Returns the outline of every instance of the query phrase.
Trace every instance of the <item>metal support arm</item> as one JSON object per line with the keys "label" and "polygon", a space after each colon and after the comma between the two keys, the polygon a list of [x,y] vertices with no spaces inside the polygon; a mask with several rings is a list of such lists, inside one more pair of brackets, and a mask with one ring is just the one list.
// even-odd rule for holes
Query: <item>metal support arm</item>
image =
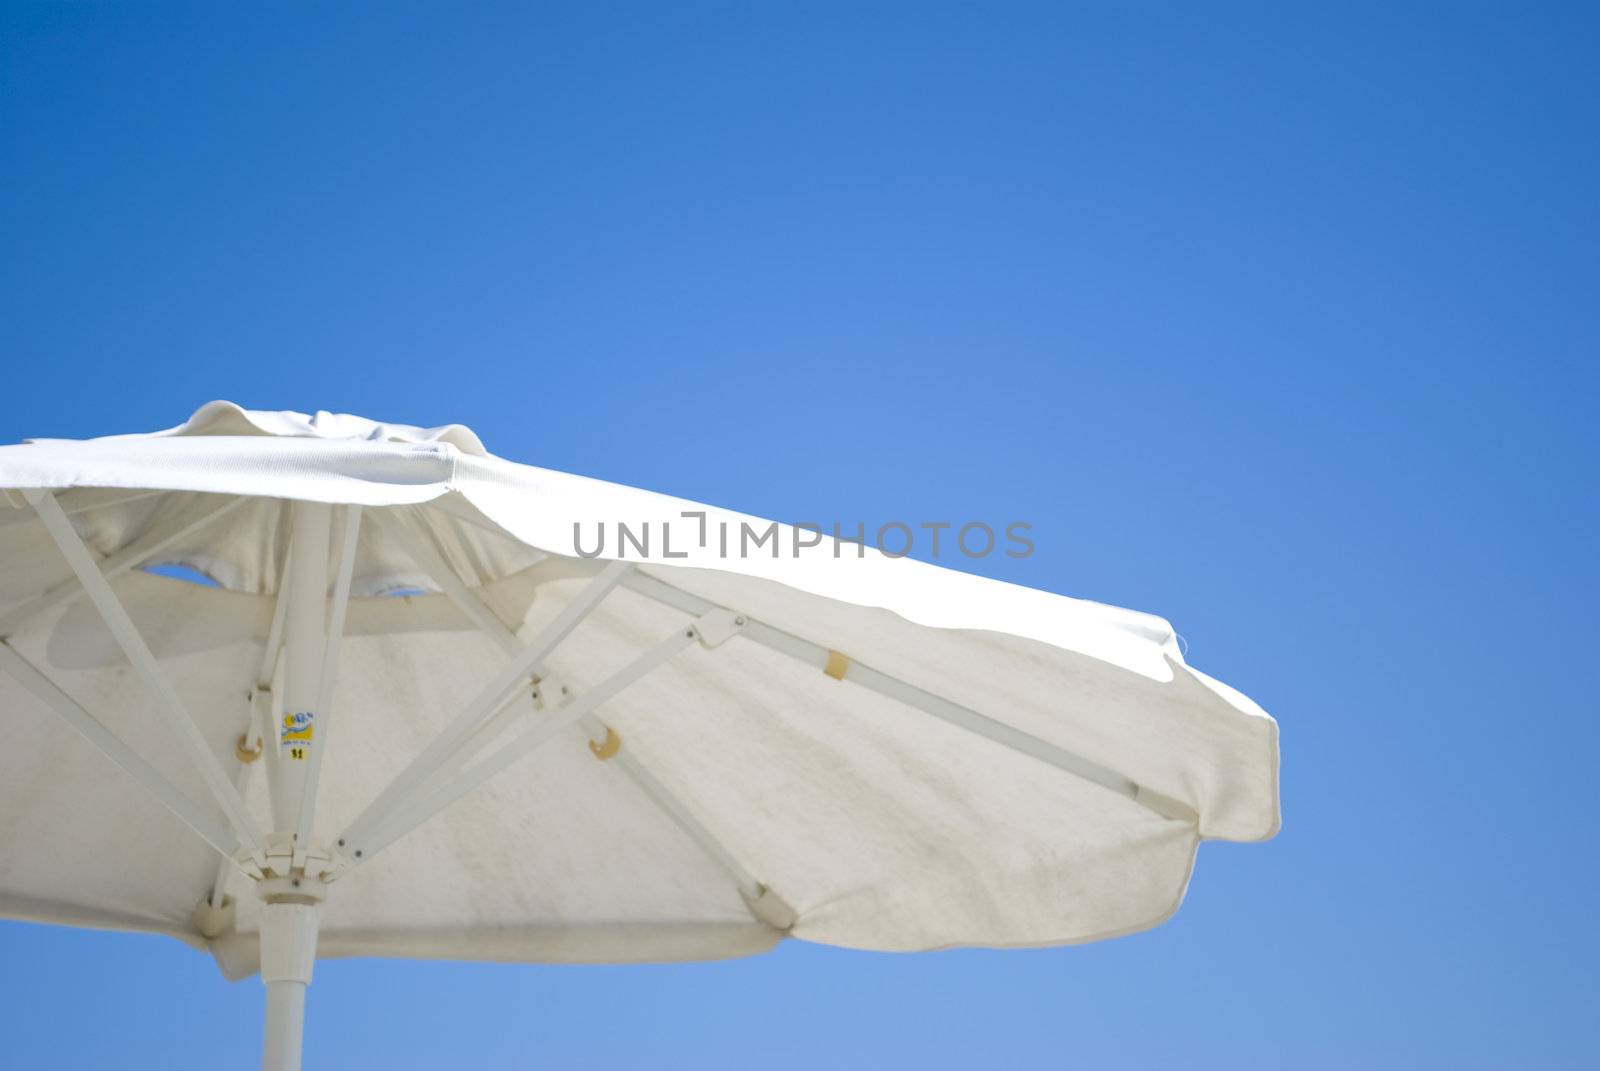
{"label": "metal support arm", "polygon": [[178,740],[226,815],[236,836],[260,866],[263,844],[260,831],[235,787],[183,705],[180,697],[53,495],[47,491],[27,491],[26,496],[116,640],[157,701],[157,711]]}
{"label": "metal support arm", "polygon": [[379,816],[359,830],[355,829],[341,838],[340,852],[352,860],[365,861],[409,831],[424,822],[629,687],[701,637],[702,625],[698,622],[675,631],[590,690],[536,722],[528,721],[508,743],[412,804]]}
{"label": "metal support arm", "polygon": [[[620,771],[693,841],[728,874],[748,901],[768,895],[765,888],[676,795],[657,779],[631,749],[619,747],[612,755]],[[401,519],[391,522],[385,519],[384,528],[402,541],[415,564],[438,585],[463,614],[509,654],[516,655],[523,646],[508,626],[470,589],[466,587],[410,520]],[[594,741],[607,739],[608,729],[591,712],[579,720]],[[535,674],[544,677],[543,666],[535,666]],[[458,771],[447,767],[449,779]],[[553,694],[547,701],[555,703]]]}
{"label": "metal support arm", "polygon": [[477,694],[411,764],[407,766],[347,828],[340,840],[353,845],[366,837],[380,820],[402,807],[433,773],[450,761],[475,731],[500,708],[508,694],[523,684],[550,653],[622,579],[632,563],[615,562],[605,567],[518,655]]}
{"label": "metal support arm", "polygon": [[163,805],[223,856],[232,859],[239,845],[238,839],[229,828],[205,812],[75,700],[4,640],[0,640],[0,667],[72,728],[160,801]]}
{"label": "metal support arm", "polygon": [[[247,499],[242,495],[224,503],[209,513],[173,531],[135,542],[117,551],[98,564],[99,572],[109,580],[147,561],[162,551],[241,506]],[[0,637],[12,635],[18,627],[50,607],[77,596],[83,590],[75,578],[69,578],[53,588],[15,606],[0,616]]]}

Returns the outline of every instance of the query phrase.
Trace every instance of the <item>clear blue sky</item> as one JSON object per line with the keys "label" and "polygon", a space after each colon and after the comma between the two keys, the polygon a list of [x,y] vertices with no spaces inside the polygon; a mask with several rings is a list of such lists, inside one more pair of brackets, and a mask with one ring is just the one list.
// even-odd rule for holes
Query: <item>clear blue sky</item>
{"label": "clear blue sky", "polygon": [[[1256,696],[1282,724],[1284,831],[1270,845],[1205,845],[1185,908],[1157,931],[1086,948],[893,957],[789,943],[764,958],[708,965],[595,968],[335,961],[318,966],[308,1027],[308,1066],[1081,1067],[1593,1067],[1596,957],[1594,602],[1600,24],[1585,5],[947,5],[631,5],[235,10],[8,4],[0,16],[0,440],[167,427],[208,399],[474,427],[496,453],[785,519],[1024,518],[1035,524],[1037,555],[978,563],[991,576],[1165,614],[1187,636],[1191,662]],[[0,1065],[181,1068],[254,1065],[263,993],[172,940],[0,923]]]}

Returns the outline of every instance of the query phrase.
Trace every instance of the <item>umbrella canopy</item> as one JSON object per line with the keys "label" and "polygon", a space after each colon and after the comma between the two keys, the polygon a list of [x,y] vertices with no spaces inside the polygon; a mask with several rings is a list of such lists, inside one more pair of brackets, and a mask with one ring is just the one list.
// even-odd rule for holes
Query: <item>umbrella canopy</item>
{"label": "umbrella canopy", "polygon": [[[872,950],[1041,945],[1093,940],[1151,927],[1177,910],[1201,839],[1263,840],[1278,830],[1276,723],[1244,695],[1186,665],[1169,624],[1156,617],[975,577],[695,503],[497,459],[463,426],[418,429],[339,415],[254,412],[215,402],[169,432],[0,447],[0,616],[0,710],[9,744],[0,757],[0,915],[48,922],[166,933],[214,953],[225,974],[305,986],[313,954],[578,962],[700,959],[758,953],[785,937]],[[204,573],[208,586],[150,572],[164,564]]]}

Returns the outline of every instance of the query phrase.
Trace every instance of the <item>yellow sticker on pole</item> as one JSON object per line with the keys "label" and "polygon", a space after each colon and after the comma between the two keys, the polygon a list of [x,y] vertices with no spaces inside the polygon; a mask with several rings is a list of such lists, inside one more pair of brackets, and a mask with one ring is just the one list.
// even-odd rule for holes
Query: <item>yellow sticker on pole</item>
{"label": "yellow sticker on pole", "polygon": [[306,758],[313,740],[314,730],[314,716],[312,712],[284,713],[280,734],[280,749],[287,749],[287,757],[292,760],[299,761]]}

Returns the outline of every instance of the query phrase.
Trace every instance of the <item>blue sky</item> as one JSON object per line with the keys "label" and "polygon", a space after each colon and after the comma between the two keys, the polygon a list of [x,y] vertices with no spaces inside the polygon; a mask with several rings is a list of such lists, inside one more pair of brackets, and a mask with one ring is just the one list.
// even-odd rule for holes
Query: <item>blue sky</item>
{"label": "blue sky", "polygon": [[[1583,5],[750,5],[279,6],[270,13],[88,4],[6,5],[0,15],[1,440],[142,430],[176,424],[204,400],[472,426],[498,454],[786,519],[1027,519],[1038,553],[965,564],[1003,579],[1162,613],[1189,639],[1191,662],[1257,697],[1282,723],[1284,832],[1267,846],[1205,845],[1185,908],[1157,931],[1085,948],[886,957],[790,943],[759,959],[707,965],[589,968],[352,961],[320,964],[311,996],[307,1066],[659,1066],[1590,1067],[1597,954],[1592,775],[1599,736],[1588,631],[1595,576],[1598,17]],[[14,1066],[205,1068],[254,1064],[261,986],[223,983],[208,959],[168,940],[0,923],[0,1019]]]}

